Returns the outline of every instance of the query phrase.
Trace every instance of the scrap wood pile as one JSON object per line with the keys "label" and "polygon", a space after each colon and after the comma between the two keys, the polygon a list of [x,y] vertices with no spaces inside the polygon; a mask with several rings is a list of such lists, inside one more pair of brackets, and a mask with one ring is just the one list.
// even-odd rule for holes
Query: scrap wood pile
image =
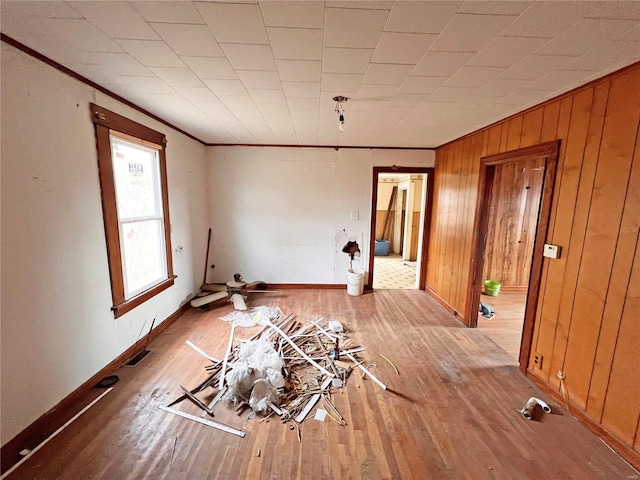
{"label": "scrap wood pile", "polygon": [[[364,351],[363,347],[355,345],[339,321],[331,321],[325,329],[320,324],[322,319],[304,326],[292,316],[280,315],[272,321],[258,313],[255,320],[264,326],[256,335],[234,347],[235,323],[231,322],[231,331],[225,357],[219,360],[209,356],[189,341],[189,345],[212,362],[205,367],[209,375],[201,384],[190,390],[182,386],[183,395],[161,409],[243,437],[246,432],[203,417],[214,417],[214,406],[222,400],[232,402],[238,412],[248,407],[267,416],[278,415],[283,423],[293,420],[296,426],[303,421],[321,398],[325,403],[327,416],[340,425],[347,424],[331,400],[331,388],[342,389],[353,369],[358,368],[384,390],[387,386],[374,376],[357,357],[357,353]],[[188,399],[202,410],[201,418],[170,408],[175,404]],[[196,396],[210,387],[218,390],[216,396],[207,404]],[[397,371],[392,362],[381,354]]]}

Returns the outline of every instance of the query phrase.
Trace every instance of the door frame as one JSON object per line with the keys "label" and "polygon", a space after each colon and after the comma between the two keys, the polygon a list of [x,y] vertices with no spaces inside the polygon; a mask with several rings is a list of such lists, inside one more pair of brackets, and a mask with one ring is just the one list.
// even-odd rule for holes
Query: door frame
{"label": "door frame", "polygon": [[551,206],[557,166],[560,140],[556,140],[533,146],[481,158],[474,226],[470,257],[470,268],[465,317],[467,326],[476,328],[482,284],[482,277],[488,227],[490,202],[493,189],[493,183],[496,166],[516,161],[545,158],[545,170],[531,265],[519,359],[519,368],[522,373],[526,372],[530,355],[543,263],[543,251],[548,229],[551,211]]}
{"label": "door frame", "polygon": [[424,216],[423,224],[419,227],[423,229],[423,235],[419,287],[420,290],[425,290],[426,286],[426,278],[431,219],[433,198],[433,190],[435,171],[435,167],[400,167],[395,165],[386,167],[373,167],[372,202],[371,215],[369,255],[368,277],[368,281],[364,288],[371,289],[373,284],[374,272],[375,241],[378,182],[379,173],[418,174],[427,175],[427,193],[423,202]]}

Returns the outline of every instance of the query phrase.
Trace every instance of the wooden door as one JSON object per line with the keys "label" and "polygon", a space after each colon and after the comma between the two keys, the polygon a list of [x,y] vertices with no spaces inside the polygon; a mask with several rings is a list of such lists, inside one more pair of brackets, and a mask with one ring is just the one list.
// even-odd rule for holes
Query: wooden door
{"label": "wooden door", "polygon": [[503,287],[520,289],[524,290],[528,286],[532,255],[538,218],[546,160],[542,158],[531,158],[511,162],[495,166],[492,194],[488,207],[489,214],[483,272],[483,279],[499,281]]}

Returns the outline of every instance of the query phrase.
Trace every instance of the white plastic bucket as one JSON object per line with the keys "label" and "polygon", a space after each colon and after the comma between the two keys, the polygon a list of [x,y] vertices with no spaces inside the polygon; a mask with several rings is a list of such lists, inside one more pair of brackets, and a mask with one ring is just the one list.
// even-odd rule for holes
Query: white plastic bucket
{"label": "white plastic bucket", "polygon": [[364,270],[348,269],[346,278],[347,284],[347,293],[352,296],[359,296],[363,294],[364,286]]}

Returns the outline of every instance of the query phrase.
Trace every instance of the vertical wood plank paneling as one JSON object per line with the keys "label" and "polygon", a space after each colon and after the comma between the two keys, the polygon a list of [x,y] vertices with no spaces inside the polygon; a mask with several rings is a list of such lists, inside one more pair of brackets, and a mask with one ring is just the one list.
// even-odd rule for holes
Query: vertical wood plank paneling
{"label": "vertical wood plank paneling", "polygon": [[528,282],[544,175],[544,159],[530,159],[496,166],[494,174],[494,190],[490,204],[489,221],[486,238],[486,247],[482,278],[500,281],[503,286],[517,286],[526,287]]}
{"label": "vertical wood plank paneling", "polygon": [[484,156],[493,155],[501,152],[500,142],[502,131],[502,124],[498,124],[488,129],[488,141],[486,151]]}
{"label": "vertical wood plank paneling", "polygon": [[[458,215],[456,229],[456,239],[454,256],[455,258],[455,290],[452,295],[456,299],[461,298],[461,292],[465,290],[466,286],[462,284],[463,274],[463,262],[464,236],[465,224],[466,206],[467,200],[466,195],[458,195],[459,200],[458,209]],[[460,177],[459,191],[466,191],[469,172],[469,166],[471,154],[472,138],[469,137],[463,140],[463,152],[461,160],[460,171],[459,177]],[[456,304],[461,304],[458,300]]]}
{"label": "vertical wood plank paneling", "polygon": [[534,159],[525,169],[525,191],[526,191],[524,208],[521,215],[522,219],[521,227],[518,232],[519,237],[518,242],[517,262],[515,272],[516,277],[515,284],[525,286],[529,285],[529,278],[531,266],[532,254],[534,246],[542,193],[544,176],[545,159]]}
{"label": "vertical wood plank paneling", "polygon": [[600,157],[607,160],[598,163],[582,256],[567,342],[557,342],[567,344],[564,365],[567,387],[577,405],[583,410],[586,405],[586,400],[602,317],[619,233],[640,116],[640,96],[637,89],[639,78],[632,72],[612,80],[601,144]]}
{"label": "vertical wood plank paneling", "polygon": [[637,135],[633,164],[628,186],[620,231],[616,248],[614,263],[599,334],[597,348],[589,386],[587,406],[587,412],[594,418],[600,421],[614,356],[614,352],[624,305],[629,286],[632,263],[628,260],[637,256],[637,243],[640,224],[640,140]]}
{"label": "vertical wood plank paneling", "polygon": [[[486,237],[487,239],[484,258],[483,275],[483,279],[490,279],[491,274],[495,268],[494,258],[495,260],[499,257],[498,247],[502,245],[495,240],[496,232],[499,231],[498,225],[500,217],[498,213],[499,204],[491,199],[488,206],[489,213]],[[494,172],[493,181],[495,186],[499,188],[501,181],[503,170],[497,167]]]}
{"label": "vertical wood plank paneling", "polygon": [[[510,193],[502,201],[498,201],[495,195],[492,196],[497,205],[496,214],[498,216],[495,235],[497,247],[493,250],[496,252],[497,262],[502,264],[507,263],[504,270],[508,271],[512,252],[512,246],[508,239],[513,235],[513,218],[512,214],[513,206],[513,193],[511,187],[515,182],[515,164],[511,163],[506,165],[496,166],[496,172],[501,171],[499,183],[494,180],[494,192],[497,193],[496,190]],[[494,280],[500,281],[500,278]]]}
{"label": "vertical wood plank paneling", "polygon": [[[571,404],[626,444],[640,452],[640,368],[640,328],[638,231],[640,227],[640,173],[637,140],[640,111],[640,63],[632,67],[442,147],[437,150],[437,175],[447,177],[435,189],[436,200],[441,206],[433,219],[429,284],[444,300],[461,312],[466,310],[472,231],[474,222],[480,158],[560,138],[560,150],[547,241],[562,246],[562,254],[559,260],[544,260],[531,354],[540,353],[544,356],[543,369],[537,369],[530,362],[530,371],[553,389],[559,389],[557,370],[564,370]],[[496,183],[516,182],[503,172],[496,175]],[[502,255],[515,258],[517,251],[502,250]],[[455,236],[458,241],[447,250],[447,245]]]}
{"label": "vertical wood plank paneling", "polygon": [[[540,134],[540,142],[543,143],[557,139],[557,129],[560,111],[560,102],[557,101],[544,106],[543,121]],[[542,308],[538,308],[536,312],[536,318],[534,323],[533,342],[529,364],[533,363],[533,357],[537,352],[536,348],[538,343],[541,329],[541,325]],[[539,305],[543,305],[544,299],[546,280],[548,273],[548,263],[543,263],[540,285]],[[546,379],[548,375],[543,374],[539,369],[536,373]],[[544,371],[549,372],[546,369]]]}
{"label": "vertical wood plank paneling", "polygon": [[488,155],[489,135],[489,131],[491,130],[487,128],[481,132],[474,135],[474,137],[482,135],[482,146],[480,158],[484,157]]}
{"label": "vertical wood plank paneling", "polygon": [[[566,261],[562,289],[567,292],[560,300],[559,311],[556,316],[561,319],[566,319],[570,317],[573,306],[573,293],[576,285],[588,215],[590,206],[596,167],[598,162],[601,136],[608,97],[609,82],[607,81],[595,87],[590,116],[579,186],[576,201],[576,207],[573,215],[571,240],[563,255]],[[563,365],[556,363],[549,369],[554,376],[552,380],[554,385],[558,385],[555,373]],[[542,325],[539,320],[543,311],[549,316],[549,310],[543,307],[538,309],[539,318],[536,325],[539,329]],[[558,327],[553,325],[553,330],[548,332],[554,334]],[[543,340],[539,339],[537,345],[544,345]]]}
{"label": "vertical wood plank paneling", "polygon": [[499,152],[504,152],[507,150],[508,138],[509,121],[505,121],[500,124],[500,141]]}
{"label": "vertical wood plank paneling", "polygon": [[443,294],[443,288],[444,276],[443,271],[445,259],[444,260],[445,242],[445,236],[448,226],[446,213],[448,206],[447,202],[448,196],[448,173],[451,167],[450,160],[452,153],[453,145],[443,152],[443,167],[440,171],[436,173],[436,179],[440,188],[440,202],[438,212],[444,220],[439,231],[437,256],[438,260],[437,266],[438,287],[437,291]]}
{"label": "vertical wood plank paneling", "polygon": [[454,145],[446,150],[446,159],[443,166],[444,167],[441,171],[436,173],[440,189],[440,196],[441,202],[438,209],[438,213],[443,220],[439,235],[439,244],[438,255],[439,259],[438,266],[438,291],[446,300],[450,300],[447,295],[445,282],[447,278],[446,273],[446,255],[447,237],[449,233],[449,220],[450,198],[452,194],[450,186],[450,174],[452,170],[452,160]]}
{"label": "vertical wood plank paneling", "polygon": [[541,132],[545,108],[538,108],[523,115],[523,119],[521,133],[519,140],[519,148],[522,148],[536,145],[541,143]]}
{"label": "vertical wood plank paneling", "polygon": [[[507,285],[513,285],[513,275],[514,263],[516,260],[516,244],[514,240],[517,235],[519,198],[519,194],[523,187],[521,167],[518,162],[510,164],[508,171],[508,176],[504,177],[507,182],[503,188],[511,188],[511,194],[508,199],[508,204],[503,221],[505,228],[503,235],[502,242],[505,245],[503,261],[505,264],[505,275]],[[521,121],[518,130],[517,128],[518,136],[521,129]],[[519,139],[517,137],[514,141]]]}
{"label": "vertical wood plank paneling", "polygon": [[442,222],[434,220],[440,217],[439,208],[441,203],[440,196],[440,175],[439,171],[444,168],[444,157],[446,153],[446,148],[436,150],[434,168],[435,172],[433,180],[432,219],[430,227],[430,236],[426,277],[426,285],[435,291],[439,291],[438,265],[441,257],[437,253],[439,250],[439,239],[442,228]]}
{"label": "vertical wood plank paneling", "polygon": [[[576,200],[588,130],[593,94],[593,89],[587,89],[576,95],[572,104],[571,125],[566,140],[564,165],[560,176],[556,200],[557,204],[555,225],[552,234],[551,243],[563,246],[569,246],[571,239]],[[549,331],[551,344],[544,346],[544,350],[552,352],[547,362],[550,374],[549,382],[553,385],[559,386],[556,372],[562,368],[564,357],[564,348],[571,318],[570,314],[559,318],[558,311],[564,295],[573,299],[573,289],[564,288],[565,274],[567,263],[567,255],[562,255],[560,259],[547,261],[548,265],[548,276],[544,300],[543,315],[550,325],[555,323],[555,328]]]}
{"label": "vertical wood plank paneling", "polygon": [[460,293],[461,303],[465,303],[464,299],[467,293],[467,287],[469,283],[469,270],[471,246],[473,234],[474,214],[476,208],[477,196],[477,187],[479,180],[479,172],[480,160],[483,151],[486,147],[488,139],[488,131],[482,133],[474,136],[474,143],[472,153],[473,157],[469,159],[469,170],[470,172],[466,190],[464,194],[467,198],[465,209],[465,244],[462,267],[463,271],[463,289]]}
{"label": "vertical wood plank paneling", "polygon": [[633,269],[623,313],[606,397],[602,419],[602,425],[629,445],[634,445],[640,411],[640,369],[636,367],[640,364],[640,328],[638,328],[638,315],[640,311],[640,256],[636,254]]}
{"label": "vertical wood plank paneling", "polygon": [[556,191],[554,194],[554,198],[548,232],[553,232],[555,227],[555,222],[557,214],[558,202],[556,201],[558,192],[562,185],[562,174],[564,170],[564,164],[569,133],[571,125],[571,116],[574,97],[570,96],[560,101],[560,108],[556,137],[566,141],[561,142],[557,168],[558,173],[560,173],[560,178],[556,177]]}
{"label": "vertical wood plank paneling", "polygon": [[[446,206],[445,210],[446,220],[446,227],[443,233],[443,239],[442,252],[444,252],[442,266],[442,290],[444,298],[451,299],[452,265],[452,242],[455,236],[454,221],[456,213],[453,208],[454,200],[457,195],[454,186],[454,177],[453,173],[456,167],[456,163],[459,159],[460,151],[462,146],[459,142],[453,145],[448,164],[446,179]],[[453,305],[455,308],[455,298]]]}
{"label": "vertical wood plank paneling", "polygon": [[442,191],[441,197],[442,201],[439,211],[443,219],[443,223],[440,235],[440,247],[439,251],[440,261],[438,266],[439,270],[439,290],[444,297],[448,299],[446,291],[446,255],[447,237],[449,233],[449,215],[451,191],[450,184],[450,174],[452,170],[452,153],[454,146],[452,145],[447,152],[447,160],[445,164],[444,169],[440,178],[440,183]]}
{"label": "vertical wood plank paneling", "polygon": [[[553,264],[545,261],[543,267],[538,304],[536,323],[540,325],[535,350],[547,359],[537,373],[548,381],[551,371],[549,367],[554,342],[556,320],[554,311],[546,307],[548,294],[557,298],[557,293],[555,289],[559,288],[560,284],[550,272],[553,268]],[[573,98],[569,97],[560,101],[556,138],[562,139],[559,152],[556,182],[548,231],[553,232],[557,208],[557,201],[562,172],[562,167],[567,146],[567,140],[570,123]]]}
{"label": "vertical wood plank paneling", "polygon": [[560,110],[560,102],[556,101],[544,107],[543,122],[540,134],[540,143],[543,143],[557,139],[557,132]]}
{"label": "vertical wood plank paneling", "polygon": [[[462,189],[464,179],[462,175],[465,152],[467,148],[466,141],[458,142],[459,148],[455,150],[455,158],[453,174],[453,187],[455,202],[453,206],[455,211],[453,233],[453,237],[451,240],[450,256],[451,268],[451,273],[450,298],[457,298],[459,275],[459,253],[461,238],[461,219],[463,215],[462,208],[464,198],[457,193]],[[459,308],[457,300],[453,307]]]}
{"label": "vertical wood plank paneling", "polygon": [[519,148],[520,144],[522,127],[523,123],[523,115],[518,116],[513,118],[508,122],[508,126],[507,143],[505,151],[515,150]]}
{"label": "vertical wood plank paneling", "polygon": [[[438,267],[441,257],[438,253],[440,250],[440,237],[443,226],[441,221],[432,221],[430,229],[429,256],[429,260],[427,266],[427,278],[426,285],[435,291],[440,292],[440,280]],[[445,169],[447,148],[443,148],[436,151],[434,168],[436,173],[434,174],[433,185],[434,192],[433,197],[432,216],[434,220],[440,218],[441,198],[441,171]]]}

